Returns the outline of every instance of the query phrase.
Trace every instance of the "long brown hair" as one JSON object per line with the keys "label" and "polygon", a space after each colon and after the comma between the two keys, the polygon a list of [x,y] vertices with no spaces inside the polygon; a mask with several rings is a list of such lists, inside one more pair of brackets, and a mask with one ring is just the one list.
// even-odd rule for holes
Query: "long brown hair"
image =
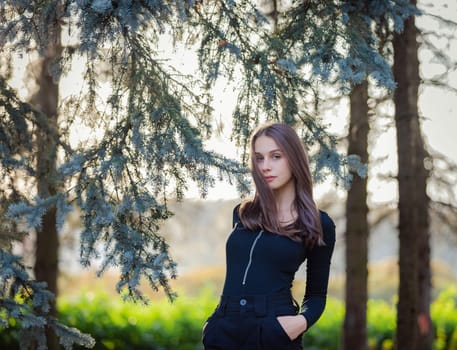
{"label": "long brown hair", "polygon": [[[269,123],[260,126],[252,133],[250,143],[251,172],[255,185],[255,193],[254,198],[243,202],[240,207],[239,213],[242,224],[247,228],[253,230],[263,229],[288,236],[292,239],[301,241],[307,246],[311,247],[316,244],[323,245],[322,230],[319,211],[313,199],[313,185],[308,158],[302,142],[293,128],[286,124],[280,123]],[[255,142],[261,136],[267,136],[273,139],[287,158],[295,185],[295,198],[293,204],[297,214],[297,219],[294,223],[284,227],[280,225],[274,194],[263,177],[255,161]]]}

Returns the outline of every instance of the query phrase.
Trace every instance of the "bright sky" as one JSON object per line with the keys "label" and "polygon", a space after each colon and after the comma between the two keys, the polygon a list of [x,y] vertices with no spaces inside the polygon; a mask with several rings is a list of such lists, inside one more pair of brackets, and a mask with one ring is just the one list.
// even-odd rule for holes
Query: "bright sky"
{"label": "bright sky", "polygon": [[[457,95],[435,88],[422,88],[419,104],[423,119],[423,132],[426,140],[431,147],[457,162],[457,157],[455,135],[457,128]],[[229,142],[230,132],[231,109],[236,99],[236,90],[220,81],[213,90],[215,94],[214,106],[215,110],[215,118],[224,122],[225,126],[223,133],[206,144],[209,149],[213,149],[229,157],[237,158],[236,147]],[[369,153],[372,159],[383,158],[383,162],[373,167],[373,172],[395,175],[397,166],[395,132],[391,127],[390,130],[383,130],[373,137],[376,141]],[[397,198],[397,192],[396,183],[374,180],[369,181],[369,190],[372,202],[391,202]],[[347,107],[342,106],[336,114],[323,116],[329,127],[329,131],[339,135],[344,134],[347,120]],[[452,20],[457,21],[457,5],[451,1],[440,0],[433,2],[433,12]],[[215,187],[209,191],[208,199],[234,198],[238,197],[236,189],[225,182],[217,182]],[[62,80],[62,90],[64,94],[77,93],[81,88],[79,74],[74,72]],[[177,63],[181,65],[182,70],[191,73],[196,64],[196,56],[174,54],[172,59],[178,59]],[[24,88],[25,84],[22,78],[23,67],[18,64],[16,78],[12,84],[20,90]],[[435,73],[439,73],[439,66],[433,65],[421,66],[425,76],[428,77]],[[432,28],[436,30],[446,30],[423,18],[417,20],[420,27]],[[318,197],[334,186],[327,184],[316,186],[316,196]],[[451,53],[451,57],[457,57],[457,38],[447,50]],[[453,73],[448,81],[457,89],[457,74]],[[198,192],[191,186],[187,197],[198,197]],[[82,134],[84,130],[78,127],[77,134]],[[447,7],[442,6],[446,2],[453,4]],[[168,40],[164,39],[164,47],[168,45]],[[444,44],[438,40],[436,45]],[[424,61],[429,59],[423,57]],[[427,7],[431,12],[432,8]],[[87,129],[87,134],[91,131]]]}

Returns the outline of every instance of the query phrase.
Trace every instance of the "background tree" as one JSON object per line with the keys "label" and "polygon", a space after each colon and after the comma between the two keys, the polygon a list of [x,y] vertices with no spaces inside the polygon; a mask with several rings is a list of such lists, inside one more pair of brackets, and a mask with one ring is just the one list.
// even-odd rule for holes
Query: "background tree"
{"label": "background tree", "polygon": [[[342,349],[366,349],[368,345],[367,336],[368,271],[368,240],[369,234],[367,192],[368,171],[364,173],[353,171],[353,177],[350,188],[347,192],[345,216],[346,216],[345,245],[346,278],[345,285],[345,315],[343,326]],[[356,155],[363,164],[368,164],[368,137],[370,128],[368,114],[368,82],[365,76],[360,75],[359,82],[353,84],[349,97],[350,110],[347,154]],[[360,2],[357,9],[348,20],[358,22],[361,28],[364,24],[363,9],[364,5]],[[366,26],[365,30],[360,31],[359,37],[355,42],[373,40],[370,28]]]}
{"label": "background tree", "polygon": [[[166,242],[158,233],[159,225],[171,215],[166,203],[170,194],[182,199],[190,180],[198,185],[203,196],[215,181],[214,170],[230,182],[234,174],[240,191],[246,191],[245,168],[236,162],[205,149],[203,142],[211,136],[212,116],[210,89],[221,75],[238,83],[239,94],[233,117],[233,137],[242,149],[241,164],[246,164],[247,139],[254,125],[265,119],[282,120],[301,129],[305,142],[311,145],[315,177],[318,181],[330,173],[335,174],[339,182],[347,181],[343,166],[348,160],[335,151],[335,140],[307,108],[312,100],[313,87],[323,80],[347,87],[361,75],[371,74],[375,81],[392,89],[393,84],[388,65],[378,53],[376,41],[361,42],[349,55],[347,48],[361,29],[348,19],[356,9],[350,2],[297,2],[276,16],[278,30],[272,33],[268,19],[254,4],[226,2],[119,2],[89,1],[2,2],[0,6],[0,46],[18,54],[37,49],[42,56],[43,76],[33,105],[22,102],[7,84],[7,77],[1,78],[0,131],[3,223],[2,234],[6,243],[2,248],[0,257],[2,297],[1,308],[6,315],[18,319],[25,331],[21,339],[25,348],[36,340],[38,347],[46,347],[45,327],[52,328],[57,334],[61,343],[70,348],[74,342],[89,346],[90,339],[57,323],[52,316],[52,298],[43,285],[30,278],[19,257],[12,254],[10,241],[20,229],[45,233],[54,222],[58,231],[73,206],[80,208],[84,227],[80,236],[82,266],[88,266],[97,259],[101,261],[100,274],[110,267],[118,267],[121,273],[117,288],[131,299],[143,298],[138,288],[141,278],[145,278],[153,289],[163,288],[172,300],[168,279],[176,276],[175,264],[169,255]],[[202,77],[182,74],[162,57],[159,44],[164,37],[172,41],[184,40],[198,46],[199,66]],[[81,94],[45,107],[45,99],[56,95],[60,78],[70,70],[74,59],[83,70],[84,87]],[[366,7],[365,18],[366,22],[377,21],[380,17],[391,20],[400,28],[404,18],[414,13],[414,7],[397,2],[384,1]],[[69,131],[82,123],[98,131],[76,146],[70,143]],[[60,47],[58,35],[59,26],[78,41]],[[109,82],[109,93],[103,92],[99,85],[103,79]],[[51,83],[53,93],[43,96],[45,85]],[[25,303],[12,298],[19,293],[23,295]]]}
{"label": "background tree", "polygon": [[[445,205],[442,206],[437,203],[430,207],[426,189],[428,176],[427,169],[432,169],[431,162],[433,162],[425,149],[424,142],[419,128],[419,134],[413,135],[417,141],[413,142],[414,147],[414,152],[418,154],[415,163],[419,168],[414,171],[420,176],[414,178],[415,185],[410,187],[419,191],[420,200],[414,204],[421,203],[422,208],[418,209],[419,226],[423,235],[419,242],[418,252],[417,271],[418,278],[416,288],[418,292],[418,317],[417,322],[408,324],[412,328],[419,324],[419,334],[418,347],[422,349],[431,349],[433,341],[433,333],[431,327],[430,312],[429,307],[431,300],[431,282],[429,216],[428,210],[439,207],[444,211],[438,215],[444,218],[451,217],[444,212],[452,211],[453,205],[453,200],[448,197],[444,201]],[[444,71],[431,79],[422,77],[420,85],[427,86],[431,83],[435,86],[447,87],[450,91],[455,91],[455,88],[449,84],[448,78],[450,73],[454,71],[456,66],[452,58],[448,54],[448,50],[450,46],[449,40],[452,40],[452,35],[446,33],[447,31],[442,29],[444,26],[450,29],[455,27],[455,22],[432,14],[429,10],[433,10],[433,6],[427,10],[427,4],[421,4],[424,8],[423,17],[432,17],[441,23],[440,31],[436,32],[428,29],[419,31],[416,33],[420,41],[427,51],[432,51],[432,59],[435,64],[438,62],[445,67]],[[384,47],[385,57],[390,57],[389,44],[389,38],[390,24],[387,22],[381,22],[376,31],[380,41],[380,47]],[[434,43],[436,43],[436,38],[444,38],[449,41],[447,45],[441,46],[444,50],[438,49]],[[359,334],[360,338],[354,338],[363,343],[363,332],[349,329],[350,334]],[[351,310],[350,303],[346,302],[346,319],[351,316]],[[352,279],[357,277],[348,273],[346,277],[349,283],[355,283]],[[363,344],[357,345],[353,344],[346,348],[364,348]],[[346,291],[346,295],[355,296],[357,291],[350,292]],[[450,193],[452,198],[453,191],[447,186],[446,193]],[[406,62],[401,62],[399,66],[398,70],[402,70],[405,66],[401,66]],[[398,39],[398,45],[403,45],[402,39]],[[344,333],[343,338],[346,344],[347,334]],[[449,177],[441,173],[440,179],[443,176],[449,179]],[[452,227],[452,223],[445,219],[444,220]],[[347,220],[349,221],[352,214],[348,214]],[[429,167],[424,170],[424,163]],[[348,194],[348,201],[352,200]],[[354,189],[350,188],[349,194]],[[363,201],[360,197],[359,204]],[[452,179],[448,184],[453,183]],[[363,316],[358,316],[360,320]],[[356,307],[360,308],[359,303]],[[419,66],[416,71],[419,72]],[[405,86],[399,86],[400,89]],[[352,259],[358,259],[351,256]],[[364,287],[360,286],[358,290]],[[440,173],[438,169],[436,173]],[[385,101],[384,99],[378,102]],[[352,249],[347,247],[348,250]],[[353,315],[354,318],[358,317]]]}
{"label": "background tree", "polygon": [[417,37],[417,29],[415,25],[415,20],[412,16],[405,23],[405,28],[402,34],[394,34],[393,46],[394,50],[394,76],[398,84],[394,94],[395,110],[395,120],[397,132],[399,197],[399,238],[400,242],[399,257],[400,278],[395,345],[396,349],[406,349],[431,348],[431,341],[426,346],[422,342],[431,331],[430,322],[430,290],[431,286],[429,237],[428,200],[426,189],[427,173],[424,167],[425,151],[421,131],[418,107],[418,91],[420,82]]}
{"label": "background tree", "polygon": [[[60,11],[57,7],[46,25],[49,38],[49,42],[39,60],[36,76],[37,91],[33,97],[31,102],[42,114],[47,125],[54,127],[58,125],[59,107],[59,86],[54,80],[49,68],[55,62],[59,62],[62,53],[61,38]],[[58,232],[56,223],[57,213],[56,205],[51,204],[41,218],[41,225],[37,226],[36,233],[34,275],[37,280],[46,282],[49,291],[58,296],[57,284],[58,272],[58,253],[59,245]],[[47,131],[37,127],[35,131],[36,149],[36,159],[35,168],[37,197],[45,199],[55,196],[59,191],[57,177],[57,143],[55,138]],[[58,341],[54,331],[47,328],[46,335],[48,347],[53,350],[58,348]],[[50,315],[57,317],[55,298],[51,303]]]}
{"label": "background tree", "polygon": [[[368,290],[368,240],[369,232],[367,194],[367,176],[362,174],[355,174],[347,194],[346,205],[346,221],[345,244],[346,253],[345,316],[343,328],[343,349],[367,349],[367,323],[366,316],[367,312]],[[354,86],[350,94],[350,119],[348,137],[348,154],[358,155],[364,164],[368,164],[368,135],[369,131],[368,108],[368,83],[365,79],[362,83]]]}
{"label": "background tree", "polygon": [[[431,218],[430,214],[436,205],[431,205],[436,201],[428,196],[430,184],[436,181],[436,177],[429,174],[429,170],[434,168],[429,166],[432,156],[427,150],[421,131],[421,114],[416,116],[412,115],[411,125],[412,145],[415,159],[409,166],[415,165],[415,173],[412,179],[415,189],[418,202],[415,203],[416,216],[412,218],[417,220],[417,230],[415,234],[418,242],[417,291],[418,332],[417,349],[432,349],[434,334],[431,326],[430,307],[432,296],[432,281],[430,244]],[[415,29],[415,35],[420,45],[415,48],[412,41],[405,55],[414,55],[414,49],[417,57],[420,53],[419,49],[431,51],[434,61],[445,67],[445,73],[437,75],[430,79],[426,78],[419,74],[419,67],[414,68],[414,64],[409,74],[417,74],[417,77],[412,76],[413,82],[418,81],[425,86],[432,84],[451,91],[456,91],[448,79],[456,67],[455,60],[449,56],[447,50],[449,46],[439,49],[430,41],[430,37],[436,37],[437,33]],[[433,18],[442,25],[439,36],[445,39],[448,46],[455,38],[445,33],[457,28],[457,23],[445,18],[434,15],[430,11],[424,10],[424,15]],[[452,203],[455,199],[455,192],[450,190],[446,203]],[[407,95],[412,104],[414,97],[412,91],[409,87]],[[442,217],[447,210],[442,207],[443,213],[438,215]],[[411,61],[415,63],[420,61],[416,60]]]}

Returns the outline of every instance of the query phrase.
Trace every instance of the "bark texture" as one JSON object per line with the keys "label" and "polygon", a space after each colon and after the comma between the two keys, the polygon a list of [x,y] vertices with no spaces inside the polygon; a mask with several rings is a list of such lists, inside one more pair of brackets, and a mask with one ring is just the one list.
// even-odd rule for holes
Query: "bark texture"
{"label": "bark texture", "polygon": [[418,105],[418,91],[420,82],[418,53],[417,32],[414,16],[405,21],[404,33],[394,35],[394,75],[398,86],[395,92],[394,99],[396,112],[395,117],[397,132],[398,161],[399,209],[399,301],[397,307],[397,326],[395,344],[396,349],[401,350],[431,349],[432,331],[430,324],[429,308],[430,302],[430,255],[429,238],[428,199],[426,191],[427,172],[424,167],[425,148],[421,132]]}
{"label": "bark texture", "polygon": [[[34,96],[32,101],[43,114],[47,127],[36,129],[37,153],[36,159],[37,181],[37,190],[39,197],[43,199],[55,195],[57,191],[56,171],[57,153],[57,144],[52,131],[57,128],[58,115],[59,85],[50,74],[50,66],[61,56],[62,50],[60,39],[60,26],[56,17],[56,22],[49,24],[50,41],[44,56],[40,58],[37,79],[38,90]],[[34,272],[37,280],[46,282],[50,291],[57,297],[58,259],[59,241],[56,226],[56,208],[52,207],[43,216],[41,229],[37,230]],[[58,340],[52,329],[48,328],[46,333],[48,350],[58,349]],[[51,310],[51,314],[57,316],[56,305],[54,301]]]}
{"label": "bark texture", "polygon": [[[343,350],[367,350],[367,286],[368,240],[369,230],[367,218],[368,211],[367,198],[367,178],[362,178],[356,174],[354,176],[352,184],[347,196],[346,207],[346,271],[345,300],[346,310],[343,328]],[[359,85],[354,86],[350,95],[350,122],[348,140],[348,154],[355,154],[359,155],[363,163],[368,163],[368,135],[369,131],[368,108],[368,85],[366,80]]]}

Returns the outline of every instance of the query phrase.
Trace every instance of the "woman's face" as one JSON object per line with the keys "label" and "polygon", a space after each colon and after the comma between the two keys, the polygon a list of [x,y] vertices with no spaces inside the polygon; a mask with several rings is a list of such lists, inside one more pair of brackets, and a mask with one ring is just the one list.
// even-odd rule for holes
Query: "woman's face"
{"label": "woman's face", "polygon": [[254,159],[260,175],[264,177],[270,188],[275,191],[281,191],[294,185],[292,174],[288,161],[282,151],[273,138],[264,135],[257,138],[254,144]]}

